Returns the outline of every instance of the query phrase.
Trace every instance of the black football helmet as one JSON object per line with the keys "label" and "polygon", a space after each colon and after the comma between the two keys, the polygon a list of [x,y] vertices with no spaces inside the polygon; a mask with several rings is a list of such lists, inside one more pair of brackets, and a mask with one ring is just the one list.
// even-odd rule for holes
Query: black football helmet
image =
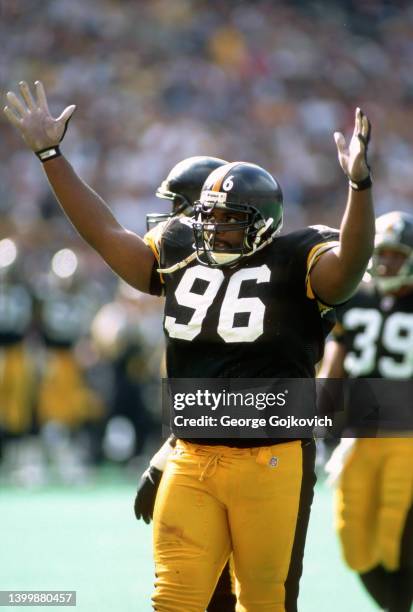
{"label": "black football helmet", "polygon": [[[413,285],[413,215],[405,212],[394,211],[380,216],[376,220],[376,228],[375,245],[371,265],[369,272],[375,284],[380,292],[384,293],[397,290],[404,286]],[[381,276],[378,272],[380,250],[385,248],[392,249],[404,253],[406,258],[395,276]]]}
{"label": "black football helmet", "polygon": [[[219,167],[211,173],[203,185],[200,200],[194,204],[195,215],[194,230],[198,262],[206,265],[216,267],[231,265],[252,254],[269,244],[282,227],[283,209],[283,196],[279,184],[266,170],[255,164],[244,162],[235,162]],[[236,246],[225,244],[225,232],[242,231],[241,238]],[[224,211],[229,221],[216,223],[213,212],[217,209]],[[231,213],[235,214],[233,218],[229,218]]]}
{"label": "black football helmet", "polygon": [[218,158],[206,156],[194,156],[183,160],[173,167],[166,178],[157,189],[156,194],[158,198],[169,200],[173,203],[171,212],[165,213],[150,213],[146,215],[147,229],[149,230],[159,223],[179,214],[183,214],[190,217],[193,213],[193,205],[194,201],[199,199],[202,185],[210,173],[215,169],[227,163],[226,161]]}

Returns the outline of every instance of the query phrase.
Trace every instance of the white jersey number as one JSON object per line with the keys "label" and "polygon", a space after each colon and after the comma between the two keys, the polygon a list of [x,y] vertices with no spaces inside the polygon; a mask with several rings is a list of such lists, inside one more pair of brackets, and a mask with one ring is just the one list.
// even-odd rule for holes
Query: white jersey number
{"label": "white jersey number", "polygon": [[[188,307],[195,310],[189,322],[186,324],[177,323],[175,317],[165,316],[165,327],[170,337],[191,341],[200,333],[201,329],[202,323],[224,279],[224,275],[222,271],[218,269],[209,268],[199,265],[187,270],[183,276],[175,292],[175,296],[179,305]],[[200,280],[207,281],[207,286],[203,294],[194,293],[192,290],[196,280]]]}
{"label": "white jersey number", "polygon": [[349,330],[354,330],[360,327],[364,328],[354,336],[354,347],[359,353],[358,355],[352,351],[347,354],[344,363],[344,368],[354,376],[369,374],[374,368],[376,362],[378,341],[381,333],[381,339],[383,347],[395,356],[381,356],[377,362],[377,369],[384,378],[408,378],[413,377],[413,314],[398,312],[393,313],[385,320],[383,328],[383,316],[378,310],[374,309],[353,308],[345,313],[343,320],[344,327]]}
{"label": "white jersey number", "polygon": [[[221,308],[217,332],[226,343],[241,342],[254,342],[263,332],[265,306],[260,298],[239,298],[243,281],[254,280],[258,283],[269,282],[272,273],[266,264],[259,267],[239,269],[230,279]],[[178,304],[195,310],[188,324],[177,323],[175,317],[165,316],[165,327],[170,337],[191,341],[199,334],[208,310],[212,304],[224,280],[224,275],[221,269],[208,268],[200,265],[187,269],[176,290],[175,295]],[[248,324],[241,326],[234,326],[237,313],[248,313]],[[202,280],[208,283],[202,295],[193,291],[195,280]]]}

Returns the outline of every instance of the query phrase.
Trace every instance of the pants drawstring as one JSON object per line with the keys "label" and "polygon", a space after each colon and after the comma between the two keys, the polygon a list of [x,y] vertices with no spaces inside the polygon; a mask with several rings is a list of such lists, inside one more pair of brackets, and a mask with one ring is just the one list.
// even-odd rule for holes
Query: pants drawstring
{"label": "pants drawstring", "polygon": [[200,483],[201,482],[205,480],[205,479],[214,475],[218,465],[221,455],[217,454],[214,454],[209,457],[203,469],[199,478]]}

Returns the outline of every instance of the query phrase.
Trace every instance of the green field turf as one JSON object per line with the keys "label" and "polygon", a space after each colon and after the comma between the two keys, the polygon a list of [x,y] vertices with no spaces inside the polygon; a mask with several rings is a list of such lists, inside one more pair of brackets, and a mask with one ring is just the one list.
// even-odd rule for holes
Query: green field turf
{"label": "green field turf", "polygon": [[[151,528],[134,520],[132,506],[135,484],[108,474],[99,484],[78,488],[55,487],[32,491],[4,488],[0,493],[1,550],[0,555],[0,590],[23,589],[77,590],[77,603],[76,609],[83,612],[149,612],[153,570],[151,558]],[[300,612],[372,612],[376,609],[362,592],[355,577],[342,564],[336,540],[331,527],[331,492],[321,483],[317,488],[309,532],[299,606]],[[59,610],[63,608],[48,606],[47,610]]]}

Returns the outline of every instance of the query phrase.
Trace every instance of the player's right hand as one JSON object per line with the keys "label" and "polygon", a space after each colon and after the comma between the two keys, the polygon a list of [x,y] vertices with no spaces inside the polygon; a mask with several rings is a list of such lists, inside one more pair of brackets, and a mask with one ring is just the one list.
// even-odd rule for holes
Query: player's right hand
{"label": "player's right hand", "polygon": [[147,470],[142,475],[138,488],[134,504],[134,510],[137,520],[142,518],[146,524],[149,524],[153,516],[153,511],[157,492],[162,476],[163,472],[153,466],[149,466]]}
{"label": "player's right hand", "polygon": [[29,148],[36,153],[55,147],[61,142],[65,134],[69,121],[75,110],[75,105],[71,105],[64,109],[60,116],[56,118],[52,117],[49,110],[46,96],[43,84],[39,81],[35,81],[35,96],[34,98],[27,83],[23,81],[19,83],[20,92],[22,99],[13,92],[8,92],[6,96],[8,104],[3,110],[9,120],[20,132],[24,140]]}

